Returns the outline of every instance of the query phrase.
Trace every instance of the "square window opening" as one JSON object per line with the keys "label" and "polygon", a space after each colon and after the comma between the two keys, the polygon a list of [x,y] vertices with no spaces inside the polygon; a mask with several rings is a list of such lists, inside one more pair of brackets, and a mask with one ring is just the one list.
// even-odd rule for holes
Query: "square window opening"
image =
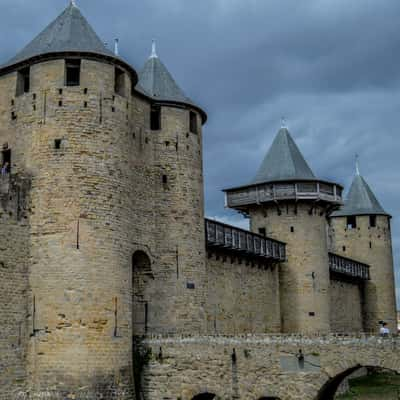
{"label": "square window opening", "polygon": [[151,109],[150,122],[150,126],[153,131],[162,129],[161,128],[161,107],[157,106],[153,106]]}
{"label": "square window opening", "polygon": [[357,227],[357,223],[356,216],[348,216],[347,219],[347,228],[350,229],[356,229]]}
{"label": "square window opening", "polygon": [[125,72],[119,68],[115,68],[115,93],[119,94],[121,96],[125,96]]}
{"label": "square window opening", "polygon": [[190,112],[190,132],[197,134],[198,132],[197,115],[195,112],[191,111]]}
{"label": "square window opening", "polygon": [[80,84],[81,61],[80,59],[69,59],[67,60],[66,61],[66,86],[79,86]]}
{"label": "square window opening", "polygon": [[260,235],[266,237],[266,228],[259,228],[258,230]]}
{"label": "square window opening", "polygon": [[17,82],[17,88],[16,95],[19,96],[30,91],[30,68],[28,67],[18,71]]}

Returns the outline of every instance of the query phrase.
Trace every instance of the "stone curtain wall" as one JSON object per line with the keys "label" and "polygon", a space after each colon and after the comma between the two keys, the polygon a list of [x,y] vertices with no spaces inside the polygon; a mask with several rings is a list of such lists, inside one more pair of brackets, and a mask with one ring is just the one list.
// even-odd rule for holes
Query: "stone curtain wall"
{"label": "stone curtain wall", "polygon": [[207,279],[208,283],[206,312],[207,316],[207,331],[211,334],[265,333],[280,332],[279,278],[279,266],[269,266],[253,264],[245,259],[239,263],[237,258],[232,259],[229,257],[212,255],[207,261]]}
{"label": "stone curtain wall", "polygon": [[[359,366],[378,366],[400,372],[400,342],[396,339],[344,337],[327,336],[322,338],[312,337],[251,335],[247,336],[217,337],[191,337],[149,338],[142,343],[143,349],[148,355],[148,361],[144,369],[143,383],[142,388],[145,400],[175,399],[190,400],[197,394],[209,392],[216,394],[218,399],[227,400],[235,399],[246,400],[257,400],[263,397],[277,397],[283,400],[315,400],[322,387],[332,378],[346,371]],[[298,356],[300,349],[304,357],[304,361],[299,360]]]}
{"label": "stone curtain wall", "polygon": [[331,305],[330,309],[331,325],[331,331],[337,333],[346,333],[363,332],[362,296],[362,288],[357,284],[334,280],[330,280],[330,295]]}

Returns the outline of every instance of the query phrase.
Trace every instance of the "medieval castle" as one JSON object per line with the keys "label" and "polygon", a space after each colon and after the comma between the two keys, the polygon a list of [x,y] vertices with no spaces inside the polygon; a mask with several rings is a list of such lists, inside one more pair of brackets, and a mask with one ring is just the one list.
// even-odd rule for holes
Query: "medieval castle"
{"label": "medieval castle", "polygon": [[[154,50],[140,73],[103,44],[73,1],[60,16],[12,59],[0,67],[0,143],[2,147],[0,257],[0,399],[134,399],[138,400],[275,399],[314,399],[318,389],[343,370],[349,371],[364,363],[389,363],[394,370],[400,366],[391,357],[394,349],[356,338],[379,331],[379,321],[385,321],[392,332],[396,331],[396,317],[390,219],[363,178],[357,173],[345,202],[341,185],[319,179],[309,167],[286,127],[281,127],[256,176],[246,185],[225,190],[227,206],[250,218],[250,232],[204,218],[202,155],[202,127],[207,119],[206,113],[183,93]],[[319,399],[332,399],[325,393]]]}

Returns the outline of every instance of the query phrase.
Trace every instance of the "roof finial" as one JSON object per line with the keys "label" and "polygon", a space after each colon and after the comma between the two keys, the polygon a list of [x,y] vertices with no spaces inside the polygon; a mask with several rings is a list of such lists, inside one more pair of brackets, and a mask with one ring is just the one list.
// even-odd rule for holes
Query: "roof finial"
{"label": "roof finial", "polygon": [[74,0],[70,0],[70,5],[74,7],[77,7],[76,1]]}
{"label": "roof finial", "polygon": [[117,56],[119,56],[119,40],[120,39],[116,38],[114,40],[114,54]]}
{"label": "roof finial", "polygon": [[287,128],[286,119],[283,115],[281,118],[281,127],[282,129],[286,129]]}
{"label": "roof finial", "polygon": [[156,51],[156,42],[154,38],[152,41],[152,52],[150,58],[158,58]]}
{"label": "roof finial", "polygon": [[357,153],[355,156],[356,173],[356,175],[360,175],[359,166],[359,156]]}

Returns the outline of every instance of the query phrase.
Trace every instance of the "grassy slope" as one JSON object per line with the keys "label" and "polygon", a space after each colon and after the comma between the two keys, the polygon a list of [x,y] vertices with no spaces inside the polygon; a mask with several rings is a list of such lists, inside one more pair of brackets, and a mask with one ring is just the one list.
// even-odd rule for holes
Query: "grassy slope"
{"label": "grassy slope", "polygon": [[387,374],[376,374],[374,375],[357,378],[350,380],[350,393],[343,395],[337,396],[337,400],[396,400],[400,399],[400,376]]}

